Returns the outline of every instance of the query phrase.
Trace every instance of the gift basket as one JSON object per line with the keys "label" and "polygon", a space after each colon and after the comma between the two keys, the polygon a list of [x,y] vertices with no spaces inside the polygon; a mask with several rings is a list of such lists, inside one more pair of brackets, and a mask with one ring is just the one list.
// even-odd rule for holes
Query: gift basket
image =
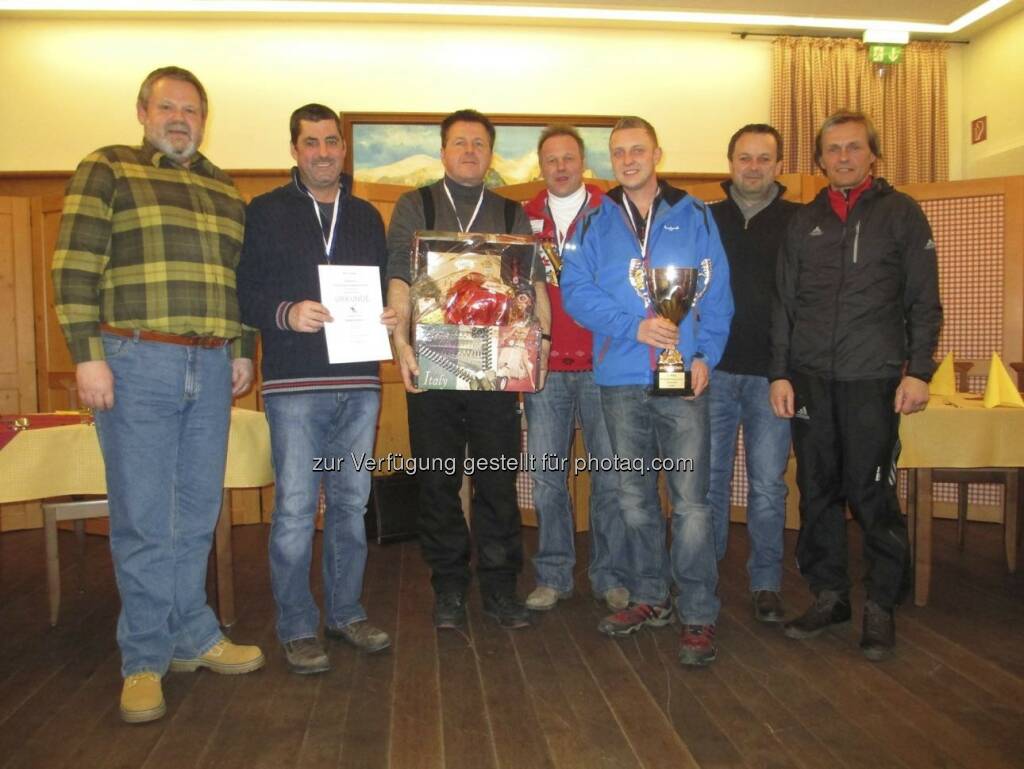
{"label": "gift basket", "polygon": [[541,329],[535,313],[536,296],[534,290],[535,244],[532,238],[520,236],[426,231],[416,233],[413,244],[411,293],[415,351],[419,368],[418,387],[431,390],[536,391],[540,369]]}

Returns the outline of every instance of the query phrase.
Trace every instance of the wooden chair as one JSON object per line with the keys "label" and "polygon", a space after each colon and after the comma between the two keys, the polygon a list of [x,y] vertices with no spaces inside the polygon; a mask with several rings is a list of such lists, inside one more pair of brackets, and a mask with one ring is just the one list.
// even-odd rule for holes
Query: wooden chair
{"label": "wooden chair", "polygon": [[[1017,565],[1017,552],[1019,548],[1020,521],[1021,515],[1020,503],[1021,499],[1022,471],[1011,468],[945,468],[932,471],[932,483],[951,483],[957,486],[957,535],[958,547],[962,552],[965,547],[965,536],[968,507],[968,484],[995,484],[1004,486],[1004,542],[1009,573],[1015,573]],[[968,375],[973,363],[966,361],[954,362],[958,392],[969,392]],[[1019,362],[1010,364],[1017,373],[1019,388],[1024,364]]]}
{"label": "wooden chair", "polygon": [[43,504],[43,522],[47,572],[47,581],[49,605],[49,617],[51,626],[56,626],[59,614],[61,598],[60,569],[58,539],[58,523],[62,521],[73,521],[76,536],[79,546],[79,563],[84,558],[84,523],[86,519],[109,517],[106,497],[88,500],[79,499],[66,502]]}
{"label": "wooden chair", "polygon": [[[60,610],[61,592],[58,538],[58,522],[72,521],[78,545],[79,563],[84,559],[85,530],[85,520],[110,517],[106,497],[91,497],[72,496],[71,501],[43,503],[43,522],[46,559],[50,625],[56,626]],[[235,622],[231,533],[230,495],[225,491],[219,520],[216,527],[213,566],[217,591],[217,603],[222,626],[229,627]],[[77,393],[73,383],[67,384],[69,404],[72,409],[78,408]]]}

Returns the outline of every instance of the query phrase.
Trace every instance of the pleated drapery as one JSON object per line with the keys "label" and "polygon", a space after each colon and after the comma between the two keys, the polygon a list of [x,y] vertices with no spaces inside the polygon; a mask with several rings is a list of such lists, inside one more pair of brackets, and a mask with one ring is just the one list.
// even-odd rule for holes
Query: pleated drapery
{"label": "pleated drapery", "polygon": [[866,46],[856,39],[781,37],[773,42],[772,65],[771,121],[784,137],[783,172],[821,174],[814,161],[814,138],[827,116],[840,109],[860,110],[869,115],[878,129],[883,157],[876,166],[876,173],[895,184],[948,181],[948,123],[946,70],[946,42],[912,42],[906,45],[901,62],[880,68],[869,61]]}

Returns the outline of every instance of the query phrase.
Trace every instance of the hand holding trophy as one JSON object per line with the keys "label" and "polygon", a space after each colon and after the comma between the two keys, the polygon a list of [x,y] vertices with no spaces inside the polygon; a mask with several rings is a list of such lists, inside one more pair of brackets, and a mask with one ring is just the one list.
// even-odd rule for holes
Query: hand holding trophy
{"label": "hand holding trophy", "polygon": [[[700,263],[700,268],[668,266],[647,268],[645,273],[649,298],[656,313],[678,326],[688,315],[692,307],[706,292],[711,280],[711,266],[709,258]],[[692,396],[691,372],[685,367],[685,362],[677,349],[664,349],[659,356],[651,394],[666,396]],[[702,278],[702,284],[698,291],[698,284]]]}

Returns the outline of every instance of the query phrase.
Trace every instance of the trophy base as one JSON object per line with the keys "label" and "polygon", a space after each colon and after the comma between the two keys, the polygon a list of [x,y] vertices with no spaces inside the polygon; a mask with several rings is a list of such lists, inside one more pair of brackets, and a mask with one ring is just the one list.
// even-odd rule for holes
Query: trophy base
{"label": "trophy base", "polygon": [[673,366],[669,368],[657,368],[654,373],[654,380],[651,394],[659,396],[681,396],[685,397],[694,395],[691,383],[691,372],[682,368]]}

